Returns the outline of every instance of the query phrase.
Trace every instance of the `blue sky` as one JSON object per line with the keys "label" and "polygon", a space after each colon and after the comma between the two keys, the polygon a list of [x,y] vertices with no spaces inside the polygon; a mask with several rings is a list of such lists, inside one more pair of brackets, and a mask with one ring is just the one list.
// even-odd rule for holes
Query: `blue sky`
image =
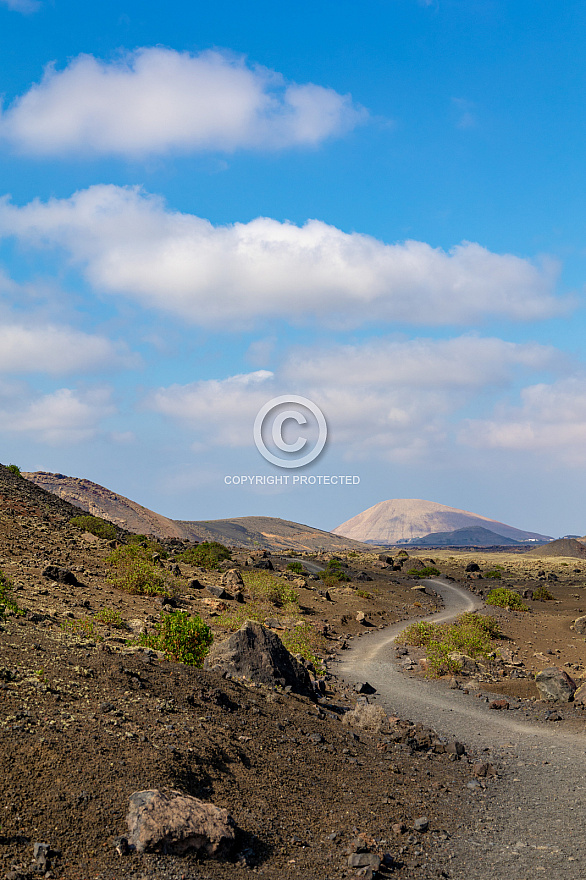
{"label": "blue sky", "polygon": [[[172,517],[192,520],[265,513],[329,529],[386,497],[419,497],[463,508],[548,534],[585,533],[586,394],[583,295],[586,265],[584,242],[586,7],[583,3],[552,4],[543,0],[373,0],[369,3],[181,3],[0,0],[1,88],[0,159],[0,461],[87,477]],[[253,442],[253,420],[264,402],[284,394],[303,395],[321,407],[329,426],[328,445],[303,474],[358,474],[359,485],[227,487],[224,476],[284,473],[261,457]]]}

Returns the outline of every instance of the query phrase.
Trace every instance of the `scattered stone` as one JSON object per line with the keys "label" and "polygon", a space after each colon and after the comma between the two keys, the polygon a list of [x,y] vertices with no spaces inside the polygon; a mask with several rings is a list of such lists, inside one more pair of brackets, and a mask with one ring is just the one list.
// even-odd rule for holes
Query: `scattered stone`
{"label": "scattered stone", "polygon": [[354,691],[360,694],[371,695],[377,693],[376,689],[370,683],[366,682],[354,684]]}
{"label": "scattered stone", "polygon": [[221,582],[223,586],[239,589],[243,589],[244,585],[241,573],[236,569],[230,569],[222,575]]}
{"label": "scattered stone", "polygon": [[489,709],[496,710],[509,710],[509,703],[506,699],[496,700],[492,701],[489,705]]}
{"label": "scattered stone", "polygon": [[362,611],[358,611],[356,615],[356,621],[360,623],[365,623],[366,621],[366,614]]}
{"label": "scattered stone", "polygon": [[267,558],[261,558],[254,562],[254,567],[258,569],[265,570],[274,570],[273,564],[271,560]]}
{"label": "scattered stone", "polygon": [[463,675],[478,673],[479,669],[479,666],[473,658],[461,652],[455,651],[448,655],[451,661],[458,664]]}
{"label": "scattered stone", "polygon": [[495,770],[492,764],[485,762],[481,762],[473,764],[473,776],[481,778],[492,777],[497,775]]}
{"label": "scattered stone", "polygon": [[580,686],[574,693],[574,702],[582,705],[586,704],[586,683]]}
{"label": "scattered stone", "polygon": [[392,556],[383,553],[379,554],[378,559],[382,562],[387,564],[388,565],[393,565],[394,560]]}
{"label": "scattered stone", "polygon": [[535,682],[542,700],[552,702],[567,702],[571,700],[577,688],[576,684],[565,671],[557,667],[553,667],[538,673],[535,678]]}
{"label": "scattered stone", "polygon": [[227,593],[222,586],[214,585],[208,585],[207,588],[208,591],[211,595],[220,600],[227,600],[232,599],[231,594]]}
{"label": "scattered stone", "polygon": [[455,676],[452,676],[451,680],[450,681],[450,689],[460,689],[460,686]]}
{"label": "scattered stone", "polygon": [[194,578],[189,580],[187,585],[189,589],[196,590],[200,590],[204,589],[204,585],[197,579]]}
{"label": "scattered stone", "polygon": [[525,589],[523,592],[522,597],[525,599],[529,600],[533,600],[534,591],[531,589]]}
{"label": "scattered stone", "polygon": [[586,615],[578,617],[573,624],[575,632],[579,634],[586,634]]}
{"label": "scattered stone", "polygon": [[128,842],[137,852],[158,851],[180,854],[190,850],[195,850],[210,857],[229,854],[235,839],[235,823],[226,810],[171,789],[155,789],[134,793],[130,798],[130,806],[126,821],[129,829]]}
{"label": "scattered stone", "polygon": [[125,856],[129,854],[130,848],[126,837],[121,836],[114,839],[113,844],[115,849],[119,856]]}
{"label": "scattered stone", "polygon": [[68,569],[60,567],[56,565],[50,564],[45,567],[42,573],[43,577],[59,583],[75,586],[79,583],[74,573]]}
{"label": "scattered stone", "polygon": [[549,721],[554,722],[563,720],[562,716],[559,712],[555,711],[549,711],[546,715],[546,721]]}
{"label": "scattered stone", "polygon": [[205,661],[205,668],[233,674],[244,677],[260,684],[273,685],[277,684],[289,688],[294,692],[310,696],[314,695],[308,671],[286,649],[277,635],[259,623],[247,620],[238,631],[225,640],[215,643]]}
{"label": "scattered stone", "polygon": [[466,754],[466,751],[464,745],[458,741],[452,741],[447,744],[445,749],[448,754],[452,754],[460,757]]}
{"label": "scattered stone", "polygon": [[379,856],[373,853],[363,852],[355,852],[350,855],[348,859],[348,866],[354,868],[370,867],[375,872],[379,870],[381,862],[381,860]]}
{"label": "scattered stone", "polygon": [[415,820],[413,826],[415,831],[422,832],[422,833],[427,831],[429,827],[429,821],[427,817],[420,817]]}
{"label": "scattered stone", "polygon": [[471,562],[466,566],[465,571],[469,573],[472,572],[479,572],[481,571],[480,567],[477,563],[473,562]]}
{"label": "scattered stone", "polygon": [[404,834],[407,830],[407,826],[404,823],[400,822],[392,825],[392,829],[395,834],[400,835]]}

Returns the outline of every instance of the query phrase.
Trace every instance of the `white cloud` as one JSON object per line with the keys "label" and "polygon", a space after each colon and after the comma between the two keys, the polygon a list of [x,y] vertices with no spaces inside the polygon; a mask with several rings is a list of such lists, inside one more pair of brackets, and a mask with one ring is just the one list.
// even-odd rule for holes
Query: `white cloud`
{"label": "white cloud", "polygon": [[0,0],[0,3],[4,3],[9,9],[26,14],[31,13],[40,8],[41,4],[40,0]]}
{"label": "white cloud", "polygon": [[42,81],[14,102],[0,118],[0,135],[22,151],[34,155],[103,154],[134,157],[178,151],[218,150],[230,152],[239,148],[270,149],[316,145],[331,136],[340,135],[366,119],[367,112],[353,104],[351,97],[314,84],[287,83],[280,74],[257,66],[249,67],[244,59],[211,50],[194,55],[160,47],[142,48],[109,64],[90,55],[79,55],[61,72],[52,65],[46,69]]}
{"label": "white cloud", "polygon": [[137,359],[126,351],[124,345],[116,345],[104,337],[88,334],[66,326],[51,325],[35,326],[12,323],[1,323],[0,328],[0,373],[27,373],[42,372],[52,375],[115,369],[136,365]]}
{"label": "white cloud", "polygon": [[443,340],[421,338],[405,341],[375,339],[367,343],[340,346],[321,352],[313,352],[303,348],[290,354],[284,366],[284,376],[290,382],[298,382],[318,388],[323,384],[336,384],[348,388],[358,387],[456,389],[471,390],[508,383],[517,368],[541,369],[553,367],[563,359],[555,348],[534,343],[517,344],[494,338],[485,338],[470,335]]}
{"label": "white cloud", "polygon": [[67,445],[91,440],[98,433],[100,422],[105,418],[115,413],[115,407],[111,404],[110,393],[107,389],[96,389],[80,393],[67,388],[62,388],[33,400],[19,409],[0,410],[0,423],[2,431],[32,435],[34,439],[54,445]]}
{"label": "white cloud", "polygon": [[162,414],[189,425],[199,433],[221,445],[234,447],[247,445],[252,442],[252,427],[256,414],[262,405],[273,395],[270,389],[274,374],[268,371],[260,370],[249,374],[241,374],[222,380],[207,380],[184,385],[175,385],[155,391],[148,402],[149,407]]}
{"label": "white cloud", "polygon": [[441,448],[451,431],[450,420],[460,418],[464,407],[482,395],[511,385],[522,371],[546,369],[557,366],[558,356],[554,349],[533,344],[512,344],[499,339],[463,337],[447,340],[424,339],[401,342],[377,340],[354,346],[336,346],[322,353],[307,349],[289,354],[276,374],[260,371],[219,381],[215,380],[159,389],[147,404],[163,415],[185,424],[203,442],[215,446],[252,447],[252,428],[257,411],[271,398],[286,393],[300,394],[314,401],[323,410],[328,423],[331,441],[340,453],[351,459],[381,458],[396,461],[414,459]]}
{"label": "white cloud", "polygon": [[416,240],[392,245],[360,233],[348,233],[314,219],[300,226],[267,218],[217,227],[195,215],[169,211],[162,200],[134,188],[100,185],[78,192],[68,199],[36,200],[19,209],[6,198],[0,201],[0,235],[13,235],[29,245],[63,247],[97,290],[130,297],[144,306],[157,308],[198,324],[233,329],[278,317],[298,322],[313,317],[334,327],[358,326],[368,321],[434,325],[475,323],[487,317],[502,317],[519,321],[543,319],[568,310],[569,303],[553,297],[557,268],[551,261],[539,266],[511,254],[495,254],[478,244],[465,242],[447,252]]}
{"label": "white cloud", "polygon": [[469,420],[462,426],[460,439],[463,444],[479,448],[553,454],[559,460],[572,463],[586,463],[586,376],[564,378],[550,384],[541,383],[524,388],[520,393],[521,401],[519,406],[502,404],[498,406],[492,418]]}

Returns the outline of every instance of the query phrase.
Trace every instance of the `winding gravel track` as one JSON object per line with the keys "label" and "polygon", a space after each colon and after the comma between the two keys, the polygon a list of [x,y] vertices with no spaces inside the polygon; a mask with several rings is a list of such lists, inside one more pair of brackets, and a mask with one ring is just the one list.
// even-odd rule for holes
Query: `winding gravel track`
{"label": "winding gravel track", "polygon": [[[486,703],[442,683],[415,680],[401,672],[396,661],[393,642],[407,624],[403,623],[360,636],[336,666],[336,674],[350,683],[368,680],[378,691],[377,700],[386,710],[433,728],[440,734],[466,743],[469,749],[502,770],[503,778],[477,794],[480,810],[463,822],[458,837],[451,840],[446,852],[450,877],[465,880],[531,880],[543,876],[557,880],[584,880],[586,876],[586,729],[583,735],[562,733],[552,724],[537,724],[524,721],[523,709],[496,712],[489,710]],[[427,581],[444,600],[444,610],[424,619],[436,622],[448,621],[463,612],[482,607],[482,601],[464,589],[437,579]]]}

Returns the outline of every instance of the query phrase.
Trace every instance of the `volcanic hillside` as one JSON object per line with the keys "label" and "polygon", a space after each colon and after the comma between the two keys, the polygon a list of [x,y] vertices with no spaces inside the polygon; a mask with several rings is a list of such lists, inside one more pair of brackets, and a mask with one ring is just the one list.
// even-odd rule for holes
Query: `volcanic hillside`
{"label": "volcanic hillside", "polygon": [[552,537],[533,532],[524,531],[486,517],[433,502],[417,499],[394,499],[381,502],[352,518],[334,529],[332,533],[359,541],[381,544],[393,544],[419,538],[435,532],[448,532],[457,529],[483,527],[495,533],[519,542],[534,541],[549,541]]}
{"label": "volcanic hillside", "polygon": [[277,552],[286,549],[311,552],[325,551],[334,552],[346,549],[366,549],[360,542],[305,525],[271,517],[257,516],[218,520],[188,521],[173,520],[159,514],[123,496],[87,479],[71,477],[61,474],[37,472],[22,474],[27,480],[94,515],[103,518],[128,531],[140,534],[151,535],[164,539],[175,538],[194,541],[218,541],[229,545],[267,550]]}

